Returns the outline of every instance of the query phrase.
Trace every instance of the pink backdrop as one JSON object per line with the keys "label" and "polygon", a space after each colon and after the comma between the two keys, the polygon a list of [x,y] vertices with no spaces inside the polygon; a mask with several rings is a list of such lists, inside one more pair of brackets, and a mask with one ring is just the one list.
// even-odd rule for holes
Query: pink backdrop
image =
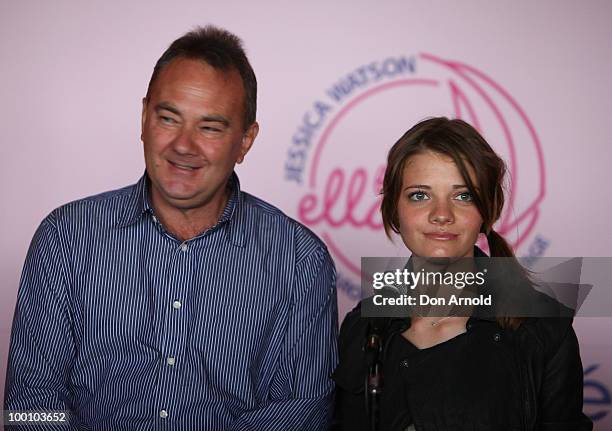
{"label": "pink backdrop", "polygon": [[[144,170],[139,129],[140,105],[154,62],[172,40],[197,24],[214,23],[238,33],[244,40],[259,81],[259,119],[261,131],[253,149],[238,171],[245,189],[273,203],[310,226],[325,239],[334,255],[340,276],[339,301],[342,314],[354,304],[355,270],[360,255],[394,255],[403,253],[402,247],[388,242],[380,229],[380,218],[369,210],[377,204],[375,193],[387,149],[414,122],[429,115],[459,116],[475,123],[511,166],[512,203],[498,227],[516,244],[519,254],[554,256],[607,256],[611,238],[608,216],[612,209],[607,188],[610,162],[608,123],[612,107],[612,58],[610,54],[612,3],[601,0],[585,3],[557,1],[496,3],[482,1],[390,2],[223,2],[181,1],[85,2],[56,0],[0,3],[1,94],[0,122],[3,139],[0,175],[5,189],[0,220],[3,230],[0,305],[0,388],[3,384],[7,345],[20,270],[31,237],[41,219],[55,207],[67,201],[134,182]],[[610,394],[612,387],[612,319],[581,318],[576,321],[587,378],[587,413],[604,415],[595,429],[612,429]]]}

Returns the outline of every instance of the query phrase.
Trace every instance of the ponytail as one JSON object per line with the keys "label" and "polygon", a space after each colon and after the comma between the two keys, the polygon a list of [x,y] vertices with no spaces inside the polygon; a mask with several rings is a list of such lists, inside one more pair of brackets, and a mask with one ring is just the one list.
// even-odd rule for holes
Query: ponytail
{"label": "ponytail", "polygon": [[492,228],[487,235],[487,238],[491,257],[515,257],[511,247],[503,237],[495,231]]}

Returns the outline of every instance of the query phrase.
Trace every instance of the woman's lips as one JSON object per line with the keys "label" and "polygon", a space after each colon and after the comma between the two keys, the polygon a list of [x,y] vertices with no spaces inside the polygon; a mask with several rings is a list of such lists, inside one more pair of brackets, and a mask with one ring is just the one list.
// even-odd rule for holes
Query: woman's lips
{"label": "woman's lips", "polygon": [[425,233],[425,236],[430,239],[441,241],[448,241],[456,239],[459,235],[445,232],[444,233],[440,232],[434,232],[432,233]]}

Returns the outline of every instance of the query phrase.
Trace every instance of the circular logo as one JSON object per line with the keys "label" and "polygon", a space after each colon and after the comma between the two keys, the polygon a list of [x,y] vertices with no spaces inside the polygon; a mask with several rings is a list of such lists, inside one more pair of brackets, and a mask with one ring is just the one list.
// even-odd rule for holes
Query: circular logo
{"label": "circular logo", "polygon": [[[442,115],[467,121],[481,133],[508,165],[506,206],[495,229],[507,238],[516,249],[521,248],[533,232],[539,216],[539,207],[545,195],[545,173],[542,149],[536,131],[526,113],[504,87],[482,72],[467,64],[422,53],[417,55],[393,57],[361,66],[332,84],[305,114],[292,139],[285,168],[286,179],[299,185],[298,219],[319,234],[326,243],[335,259],[339,273],[338,288],[353,300],[359,298],[360,258],[367,256],[395,256],[408,254],[400,240],[391,241],[385,236],[379,209],[381,188],[387,152],[393,144],[405,131],[424,118]],[[529,254],[542,254],[547,242],[540,238],[529,247]]]}

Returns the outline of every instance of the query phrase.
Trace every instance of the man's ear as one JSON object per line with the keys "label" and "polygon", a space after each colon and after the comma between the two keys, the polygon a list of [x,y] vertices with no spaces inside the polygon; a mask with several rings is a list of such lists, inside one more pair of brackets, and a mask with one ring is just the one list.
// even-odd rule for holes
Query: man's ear
{"label": "man's ear", "polygon": [[240,150],[239,155],[237,159],[237,163],[240,164],[244,159],[244,158],[252,146],[254,141],[258,134],[259,130],[259,126],[257,122],[253,122],[249,127],[244,134],[242,138]]}
{"label": "man's ear", "polygon": [[141,122],[141,141],[143,138],[143,136],[146,119],[147,111],[147,98],[143,96],[142,103]]}

